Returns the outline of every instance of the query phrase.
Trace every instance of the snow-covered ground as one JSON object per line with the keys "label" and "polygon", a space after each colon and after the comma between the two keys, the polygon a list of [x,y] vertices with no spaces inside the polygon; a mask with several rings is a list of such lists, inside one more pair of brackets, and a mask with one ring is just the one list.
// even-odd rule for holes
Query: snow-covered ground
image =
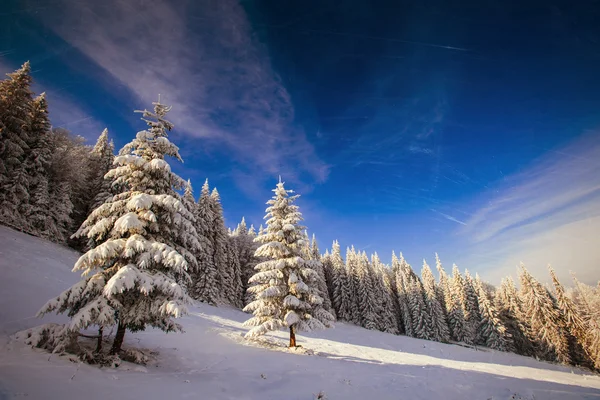
{"label": "snow-covered ground", "polygon": [[269,335],[259,344],[244,340],[242,322],[249,316],[237,310],[200,305],[183,318],[184,334],[168,334],[154,330],[126,335],[125,345],[153,349],[159,353],[155,361],[144,367],[125,363],[117,368],[99,368],[74,362],[30,348],[10,337],[15,332],[47,322],[66,321],[63,316],[50,316],[41,320],[33,317],[41,306],[77,280],[78,276],[70,271],[78,255],[71,250],[0,226],[0,399],[18,398],[37,399],[275,399],[313,399],[321,390],[330,399],[511,399],[600,399],[600,377],[577,369],[538,362],[529,358],[491,351],[476,351],[460,347],[370,331],[339,322],[334,329],[298,336],[302,350],[287,351],[285,332]]}

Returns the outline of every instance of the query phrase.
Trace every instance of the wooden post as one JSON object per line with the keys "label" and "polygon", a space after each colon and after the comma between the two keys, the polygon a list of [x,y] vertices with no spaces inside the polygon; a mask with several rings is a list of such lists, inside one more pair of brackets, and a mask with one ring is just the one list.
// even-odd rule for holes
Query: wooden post
{"label": "wooden post", "polygon": [[296,339],[294,330],[293,326],[290,326],[289,331],[290,329],[290,339],[289,346],[290,348],[295,347],[293,348],[297,347],[296,344]]}
{"label": "wooden post", "polygon": [[117,354],[120,352],[121,348],[124,338],[126,329],[125,325],[120,322],[119,323],[118,328],[110,353],[112,355]]}

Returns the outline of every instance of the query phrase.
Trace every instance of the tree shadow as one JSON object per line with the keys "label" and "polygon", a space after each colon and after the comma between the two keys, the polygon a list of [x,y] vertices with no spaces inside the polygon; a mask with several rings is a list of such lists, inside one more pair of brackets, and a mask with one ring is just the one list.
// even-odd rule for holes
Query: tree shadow
{"label": "tree shadow", "polygon": [[515,353],[497,351],[483,347],[474,349],[456,345],[414,338],[403,335],[396,335],[370,330],[351,324],[338,322],[338,326],[344,329],[330,329],[322,331],[308,333],[303,336],[317,339],[396,352],[400,355],[404,353],[418,354],[441,359],[464,362],[495,364],[507,366],[516,366],[567,372],[575,372],[582,375],[598,375],[589,370],[572,366],[567,366],[545,361],[539,361],[531,357],[519,355]]}

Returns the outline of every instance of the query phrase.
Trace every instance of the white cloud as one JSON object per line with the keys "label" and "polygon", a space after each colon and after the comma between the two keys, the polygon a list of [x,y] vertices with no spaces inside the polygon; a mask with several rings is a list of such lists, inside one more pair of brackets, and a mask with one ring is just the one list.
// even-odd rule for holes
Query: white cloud
{"label": "white cloud", "polygon": [[467,248],[463,262],[468,268],[475,267],[485,269],[484,276],[494,282],[508,274],[514,274],[516,265],[521,261],[543,281],[547,281],[547,264],[552,264],[562,281],[570,283],[569,271],[574,271],[580,280],[592,283],[599,279],[600,251],[598,240],[600,236],[600,132],[588,134],[560,151],[549,151],[545,157],[525,171],[508,178],[503,185],[487,196],[473,214],[458,231],[458,235],[467,241]]}
{"label": "white cloud", "polygon": [[174,1],[156,0],[132,3],[118,0],[87,2],[62,0],[57,8],[62,10],[60,15],[45,15],[43,21],[61,37],[94,61],[133,93],[141,106],[149,106],[161,93],[163,102],[174,106],[170,116],[178,131],[183,132],[189,137],[213,139],[233,150],[233,155],[244,164],[255,179],[257,170],[274,176],[287,166],[304,173],[319,181],[325,180],[329,169],[317,156],[303,131],[294,125],[294,108],[288,93],[271,67],[268,55],[252,30],[242,6],[234,0],[202,2],[200,14],[195,13],[190,2],[173,8]]}

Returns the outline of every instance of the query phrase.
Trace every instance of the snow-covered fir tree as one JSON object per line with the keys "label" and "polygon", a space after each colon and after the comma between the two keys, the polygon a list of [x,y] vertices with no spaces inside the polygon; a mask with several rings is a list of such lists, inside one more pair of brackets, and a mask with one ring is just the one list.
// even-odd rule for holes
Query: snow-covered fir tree
{"label": "snow-covered fir tree", "polygon": [[474,294],[470,286],[468,286],[455,263],[452,272],[452,287],[453,295],[459,300],[464,318],[464,322],[463,341],[468,344],[476,344],[478,328],[479,323],[475,313],[478,312],[478,307],[474,300]]}
{"label": "snow-covered fir tree", "polygon": [[412,318],[412,329],[415,337],[428,340],[434,340],[433,324],[429,310],[425,301],[425,295],[422,284],[419,279],[412,278],[408,278],[408,291],[407,296]]}
{"label": "snow-covered fir tree", "polygon": [[[320,308],[324,309],[327,313],[323,315],[327,318],[335,313],[331,308],[331,303],[329,296],[325,279],[324,269],[314,233],[312,239],[313,240],[308,240],[308,233],[305,232],[305,237],[304,239],[306,242],[303,254],[303,257],[307,263],[307,265],[317,273],[317,281],[314,290],[317,295],[322,298],[323,301],[321,305],[315,307],[314,316],[321,315]],[[323,323],[327,325],[331,322],[326,319]]]}
{"label": "snow-covered fir tree", "polygon": [[82,272],[82,280],[48,303],[40,310],[40,314],[51,312],[67,313],[72,319],[64,328],[63,334],[96,325],[102,327],[118,325],[111,352],[116,355],[120,350],[126,330],[137,331],[149,325],[167,331],[178,331],[182,329],[173,319],[186,313],[191,300],[177,281],[187,278],[187,270],[196,268],[193,252],[198,249],[197,234],[192,222],[192,216],[183,204],[177,192],[185,182],[171,171],[166,156],[181,160],[177,147],[168,139],[167,133],[174,126],[164,118],[170,107],[154,102],[154,112],[143,110],[143,118],[149,129],[138,132],[135,139],[123,147],[115,161],[116,166],[106,176],[124,190],[110,198],[90,214],[76,234],[91,238],[92,248],[79,258],[72,270]]}
{"label": "snow-covered fir tree", "polygon": [[[112,168],[114,159],[114,143],[108,139],[108,129],[104,129],[98,138],[94,146],[89,153],[87,158],[86,179],[86,189],[81,192],[77,201],[73,206],[73,212],[71,216],[74,226],[80,226],[90,213],[112,196],[113,191],[111,187],[111,181],[105,178],[106,173]],[[78,241],[72,237],[69,243],[73,248],[84,249],[85,243],[82,243],[81,237]]]}
{"label": "snow-covered fir tree", "polygon": [[380,325],[379,329],[385,332],[393,334],[399,334],[399,329],[398,328],[399,324],[397,316],[399,312],[398,308],[396,304],[395,294],[393,290],[393,286],[391,272],[381,261],[377,253],[374,253],[371,258],[371,262],[374,274],[376,280],[377,296],[380,300],[378,306],[381,314],[379,314]]}
{"label": "snow-covered fir tree", "polygon": [[465,337],[465,324],[463,311],[459,295],[454,289],[453,280],[449,278],[438,258],[436,258],[436,266],[440,277],[439,281],[439,285],[443,293],[449,330],[452,340],[459,342],[463,342]]}
{"label": "snow-covered fir tree", "polygon": [[405,266],[406,262],[403,257],[402,252],[399,259],[393,252],[392,254],[392,269],[395,273],[395,283],[397,296],[397,300],[399,305],[401,319],[404,333],[408,336],[414,337],[415,335],[413,328],[411,305],[409,303],[409,293],[411,290],[409,279],[406,275],[406,268]]}
{"label": "snow-covered fir tree", "polygon": [[26,159],[30,150],[29,145],[30,139],[27,128],[32,107],[33,94],[30,88],[32,82],[30,65],[27,61],[21,68],[12,73],[7,74],[7,79],[0,81],[0,222],[24,230],[28,230],[28,223],[25,217],[23,206],[29,204],[29,176],[26,170]]}
{"label": "snow-covered fir tree", "polygon": [[541,285],[527,270],[522,264],[519,277],[521,285],[521,297],[523,301],[523,313],[526,320],[530,325],[531,333],[537,342],[538,348],[538,356],[545,359],[566,363],[570,363],[569,347],[567,337],[567,332],[565,331],[559,310],[555,306],[554,301],[548,289]]}
{"label": "snow-covered fir tree", "polygon": [[105,175],[112,168],[114,160],[114,142],[108,138],[108,129],[104,129],[93,148],[90,154],[90,170],[91,174],[90,181],[90,190],[94,195],[91,203],[90,210],[93,210],[106,201],[106,199],[112,196],[111,183],[109,179],[105,179]]}
{"label": "snow-covered fir tree", "polygon": [[597,340],[594,334],[595,327],[590,324],[586,324],[579,311],[573,301],[568,297],[564,288],[558,279],[552,267],[548,266],[554,289],[556,304],[561,314],[561,318],[572,338],[571,348],[574,356],[574,360],[581,364],[588,364],[596,368],[600,368],[600,355],[598,352],[598,344],[593,343]]}
{"label": "snow-covered fir tree", "polygon": [[534,345],[529,335],[531,331],[524,315],[523,306],[514,282],[510,276],[501,280],[501,284],[497,291],[495,298],[495,303],[499,313],[499,317],[501,320],[512,340],[513,346],[513,350],[518,354],[533,356],[535,353]]}
{"label": "snow-covered fir tree", "polygon": [[253,255],[258,247],[254,241],[256,234],[252,225],[249,230],[243,217],[241,221],[231,235],[232,240],[235,242],[241,271],[242,295],[241,300],[244,306],[250,303],[252,299],[249,292],[247,292],[249,279],[254,275],[254,267],[257,263],[257,258]]}
{"label": "snow-covered fir tree", "polygon": [[423,260],[423,267],[421,273],[427,305],[431,317],[433,336],[433,340],[444,342],[448,342],[450,339],[450,335],[445,313],[438,299],[438,292],[433,274],[429,266],[425,260]]}
{"label": "snow-covered fir tree", "polygon": [[359,293],[361,285],[358,271],[359,265],[359,257],[353,245],[352,247],[346,249],[346,274],[350,288],[350,322],[351,322],[357,325],[362,325],[362,314],[360,301],[361,297]]}
{"label": "snow-covered fir tree", "polygon": [[361,314],[359,318],[361,326],[371,330],[376,330],[380,328],[378,322],[379,316],[375,300],[374,284],[372,280],[369,263],[368,256],[364,252],[356,255],[356,272],[358,278],[356,282],[357,286],[357,308]]}
{"label": "snow-covered fir tree", "polygon": [[234,266],[229,263],[227,246],[228,240],[228,235],[226,230],[220,196],[216,188],[211,191],[210,202],[213,220],[211,228],[212,232],[213,261],[217,271],[217,275],[220,292],[220,301],[231,304],[236,292],[235,283],[235,275]]}
{"label": "snow-covered fir tree", "polygon": [[333,297],[332,299],[335,312],[338,318],[347,321],[352,321],[352,302],[351,283],[348,276],[344,261],[341,254],[341,249],[337,240],[333,242],[331,256],[333,288]]}
{"label": "snow-covered fir tree", "polygon": [[259,263],[256,267],[257,273],[249,280],[255,285],[248,288],[256,295],[255,300],[246,306],[243,310],[252,312],[254,316],[244,324],[253,327],[245,336],[252,337],[264,334],[270,331],[288,327],[290,334],[290,347],[296,347],[296,332],[324,328],[323,318],[315,318],[312,314],[315,307],[322,304],[322,300],[314,291],[318,276],[302,257],[303,245],[303,228],[300,224],[302,217],[298,207],[294,203],[299,195],[290,195],[294,191],[286,190],[281,179],[275,188],[273,198],[267,202],[267,231],[255,239],[262,244],[256,251],[256,257],[264,257],[266,261]]}
{"label": "snow-covered fir tree", "polygon": [[482,344],[489,348],[501,351],[510,351],[512,348],[512,341],[510,336],[500,318],[497,310],[490,298],[482,282],[477,275],[475,282],[475,286],[478,293],[478,304],[481,317],[481,322],[479,328],[479,336],[484,340]]}
{"label": "snow-covered fir tree", "polygon": [[319,276],[318,285],[319,294],[323,299],[323,308],[332,315],[336,314],[332,306],[331,300],[327,286],[326,278],[325,273],[325,268],[322,262],[322,256],[321,256],[316,238],[316,237],[313,233],[310,246],[310,255],[309,259],[315,262],[314,265],[315,269]]}
{"label": "snow-covered fir tree", "polygon": [[201,194],[197,203],[196,226],[200,248],[196,256],[198,263],[198,269],[191,273],[192,282],[189,290],[192,297],[198,300],[212,304],[216,304],[219,300],[219,294],[217,268],[214,263],[213,228],[214,217],[209,185],[208,178],[202,186]]}
{"label": "snow-covered fir tree", "polygon": [[55,223],[51,216],[50,202],[49,171],[52,159],[50,129],[50,124],[45,92],[33,99],[29,129],[30,145],[30,151],[25,161],[27,173],[31,178],[29,184],[29,203],[27,207],[26,217],[30,231],[46,238],[52,238],[58,234]]}
{"label": "snow-covered fir tree", "polygon": [[462,304],[465,312],[465,321],[467,325],[470,325],[470,329],[474,334],[473,344],[482,344],[482,340],[479,335],[479,329],[481,322],[481,317],[479,309],[477,290],[475,284],[475,282],[469,271],[465,269]]}

